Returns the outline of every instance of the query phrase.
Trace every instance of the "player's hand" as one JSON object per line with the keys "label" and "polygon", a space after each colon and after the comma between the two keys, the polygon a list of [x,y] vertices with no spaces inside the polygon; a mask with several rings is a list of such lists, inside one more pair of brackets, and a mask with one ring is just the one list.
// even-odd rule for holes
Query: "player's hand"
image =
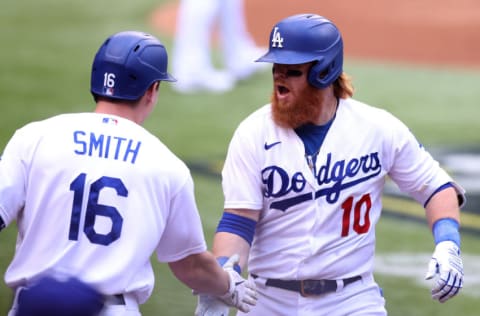
{"label": "player's hand", "polygon": [[204,294],[199,294],[197,304],[195,311],[195,316],[228,316],[230,307],[225,303],[218,298],[210,295]]}
{"label": "player's hand", "polygon": [[432,298],[441,302],[441,304],[457,294],[463,285],[463,263],[460,254],[460,249],[453,241],[444,241],[437,244],[429,264],[427,273],[425,277],[427,280],[432,279],[435,275],[439,275],[431,291]]}
{"label": "player's hand", "polygon": [[229,291],[228,289],[227,293],[219,297],[219,299],[229,306],[235,307],[241,311],[246,313],[250,311],[251,307],[252,306],[256,305],[257,299],[257,293],[255,284],[253,280],[246,280],[239,274],[234,270],[234,264],[238,262],[239,256],[236,254],[229,258],[229,260],[225,263],[223,267],[225,271],[229,274],[230,282]]}

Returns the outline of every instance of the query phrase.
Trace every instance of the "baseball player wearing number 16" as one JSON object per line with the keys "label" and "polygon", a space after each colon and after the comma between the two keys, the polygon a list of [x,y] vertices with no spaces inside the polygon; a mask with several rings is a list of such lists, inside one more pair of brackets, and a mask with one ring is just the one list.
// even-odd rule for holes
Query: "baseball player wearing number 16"
{"label": "baseball player wearing number 16", "polygon": [[[224,212],[213,241],[213,252],[218,257],[240,254],[240,268],[248,268],[250,279],[255,281],[259,296],[257,304],[248,315],[386,315],[385,302],[381,291],[372,274],[375,248],[375,227],[380,217],[382,208],[381,198],[387,176],[424,207],[436,246],[430,264],[426,264],[427,280],[437,276],[431,292],[433,299],[444,302],[458,293],[463,284],[463,268],[460,254],[459,209],[465,200],[464,192],[418,142],[406,126],[388,112],[353,99],[353,88],[350,79],[343,70],[343,43],[339,29],[329,20],[316,14],[301,14],[288,17],[275,24],[270,34],[268,52],[257,61],[272,63],[273,87],[271,102],[248,116],[237,128],[231,140],[223,170]],[[199,305],[215,304],[215,300],[200,301]]]}
{"label": "baseball player wearing number 16", "polygon": [[208,293],[230,306],[246,311],[256,302],[255,284],[251,281],[245,281],[233,268],[236,259],[232,256],[222,270],[215,257],[207,249],[195,200],[193,181],[187,166],[168,149],[160,140],[141,126],[156,106],[161,81],[176,81],[167,71],[167,53],[163,44],[152,35],[135,31],[115,33],[104,41],[94,58],[91,75],[91,92],[96,104],[93,113],[68,113],[31,123],[17,130],[6,146],[0,164],[0,230],[16,220],[18,227],[18,236],[15,255],[5,274],[5,282],[16,294],[9,316],[141,316],[139,305],[147,301],[153,291],[154,275],[150,259],[154,253],[159,261],[167,263],[178,280],[199,293]]}

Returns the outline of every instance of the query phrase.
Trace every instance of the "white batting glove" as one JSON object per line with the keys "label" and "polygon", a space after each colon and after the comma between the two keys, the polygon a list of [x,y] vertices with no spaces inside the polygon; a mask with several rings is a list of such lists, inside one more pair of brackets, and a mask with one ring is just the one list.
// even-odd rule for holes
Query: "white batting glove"
{"label": "white batting glove", "polygon": [[229,314],[230,307],[225,303],[218,298],[213,296],[204,294],[198,295],[198,300],[194,316],[228,316]]}
{"label": "white batting glove", "polygon": [[436,245],[434,252],[428,266],[428,270],[425,277],[427,280],[432,279],[435,275],[439,275],[436,282],[431,291],[432,298],[441,302],[441,304],[457,294],[463,286],[463,263],[460,254],[460,249],[453,241],[442,241]]}
{"label": "white batting glove", "polygon": [[251,306],[256,305],[257,297],[257,293],[255,283],[251,280],[246,280],[239,274],[233,269],[234,264],[239,262],[239,256],[236,254],[229,258],[227,262],[223,265],[224,270],[229,274],[230,280],[230,284],[229,289],[225,295],[219,296],[219,299],[229,306],[235,307],[241,311],[247,313],[250,311]]}

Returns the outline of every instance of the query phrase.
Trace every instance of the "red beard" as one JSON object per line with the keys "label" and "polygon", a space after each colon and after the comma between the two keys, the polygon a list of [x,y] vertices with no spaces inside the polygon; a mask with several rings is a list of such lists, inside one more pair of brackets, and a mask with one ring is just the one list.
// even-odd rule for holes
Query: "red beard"
{"label": "red beard", "polygon": [[321,110],[320,104],[322,103],[322,98],[317,88],[308,85],[296,94],[291,102],[286,102],[283,100],[278,100],[275,90],[271,95],[272,113],[273,119],[275,123],[282,127],[295,129],[307,123],[315,123],[316,119],[320,116]]}

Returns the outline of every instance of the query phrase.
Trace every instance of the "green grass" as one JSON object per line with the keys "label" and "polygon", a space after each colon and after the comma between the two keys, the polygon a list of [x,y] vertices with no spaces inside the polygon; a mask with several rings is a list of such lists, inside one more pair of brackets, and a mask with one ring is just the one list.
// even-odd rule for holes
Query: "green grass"
{"label": "green grass", "polygon": [[[92,111],[94,105],[89,92],[90,67],[94,53],[105,37],[120,30],[133,29],[156,32],[147,22],[147,17],[155,7],[166,1],[141,0],[137,1],[92,0],[78,1],[30,0],[20,1],[6,0],[0,11],[0,105],[0,150],[18,127],[32,120],[38,120],[62,112]],[[357,99],[387,109],[406,122],[422,143],[432,146],[477,146],[480,142],[480,123],[478,111],[480,72],[475,70],[437,68],[379,63],[351,60],[347,57],[345,70],[354,77]],[[209,161],[218,168],[225,154],[229,140],[237,124],[253,110],[268,102],[271,86],[271,75],[266,72],[238,85],[234,91],[218,96],[201,94],[182,96],[174,93],[167,82],[162,84],[159,103],[153,114],[145,123],[145,127],[161,138],[170,148],[186,161]],[[390,315],[427,315],[446,316],[455,313],[465,316],[478,314],[478,296],[464,294],[445,304],[438,304],[430,299],[428,288],[420,285],[412,278],[378,274],[378,281],[384,289]],[[378,224],[378,255],[401,252],[408,253],[430,253],[433,249],[431,237],[425,224],[385,217]],[[195,299],[187,288],[173,277],[167,266],[152,259],[157,279],[152,298],[142,307],[143,315],[193,315]],[[209,245],[222,208],[221,180],[194,173],[197,199]],[[0,233],[0,274],[4,273],[13,255],[17,228],[13,225]],[[480,254],[480,244],[477,236],[465,234],[462,241],[464,254]],[[5,315],[11,303],[11,291],[0,281],[0,314]],[[162,35],[162,41],[171,49],[172,39]],[[427,262],[419,268],[426,268]]]}

